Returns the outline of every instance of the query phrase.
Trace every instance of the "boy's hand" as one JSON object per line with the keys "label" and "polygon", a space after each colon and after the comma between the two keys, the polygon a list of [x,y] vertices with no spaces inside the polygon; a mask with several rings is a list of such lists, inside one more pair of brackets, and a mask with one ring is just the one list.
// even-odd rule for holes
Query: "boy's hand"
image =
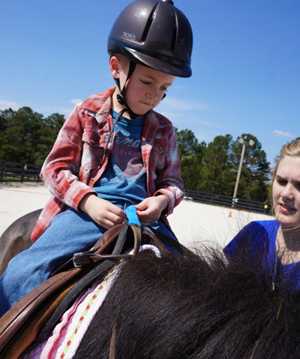
{"label": "boy's hand", "polygon": [[152,196],[145,199],[136,206],[137,211],[137,215],[138,215],[141,221],[141,222],[146,224],[154,222],[160,218],[161,214],[168,204],[168,197],[165,195],[160,195],[156,196]]}
{"label": "boy's hand", "polygon": [[96,223],[103,227],[107,229],[115,225],[123,222],[125,218],[124,211],[117,206],[106,200],[102,199],[98,197],[94,194],[90,194],[85,196],[80,203],[79,208],[84,212],[90,216]]}

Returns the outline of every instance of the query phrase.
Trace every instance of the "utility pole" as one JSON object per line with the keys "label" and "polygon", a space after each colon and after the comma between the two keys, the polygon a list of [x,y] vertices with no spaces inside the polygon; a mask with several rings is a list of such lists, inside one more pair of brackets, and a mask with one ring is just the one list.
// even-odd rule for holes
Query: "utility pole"
{"label": "utility pole", "polygon": [[242,167],[244,159],[246,147],[247,144],[251,146],[252,146],[256,143],[251,139],[247,140],[247,136],[244,136],[239,138],[239,142],[242,144],[242,148],[239,165],[236,180],[233,194],[232,201],[232,207],[233,207],[237,204],[238,200],[237,193],[238,193],[238,189]]}

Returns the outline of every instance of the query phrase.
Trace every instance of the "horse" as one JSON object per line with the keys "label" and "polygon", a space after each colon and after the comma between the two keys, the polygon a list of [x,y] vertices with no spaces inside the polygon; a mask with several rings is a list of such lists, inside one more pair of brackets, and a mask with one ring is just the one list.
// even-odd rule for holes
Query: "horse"
{"label": "horse", "polygon": [[[247,359],[275,359],[279,358],[294,359],[300,356],[300,308],[299,293],[292,293],[283,281],[275,289],[271,284],[270,279],[260,267],[253,268],[246,260],[246,255],[228,262],[221,252],[215,249],[204,248],[196,253],[186,251],[181,255],[165,250],[156,251],[153,247],[147,247],[135,256],[128,255],[115,267],[105,274],[106,281],[112,280],[109,291],[102,304],[95,312],[79,342],[75,344],[74,358],[103,358],[118,359],[137,358],[172,359],[177,358],[196,359]],[[75,298],[67,295],[60,306],[63,310],[58,317],[56,312],[45,326],[35,341],[22,355],[22,359],[29,359],[42,353],[53,340],[53,335],[59,331],[69,311],[79,307],[95,289],[101,287],[103,275],[90,285]],[[66,331],[72,339],[72,327],[67,327]],[[85,275],[80,282],[85,281]]]}
{"label": "horse", "polygon": [[37,210],[30,212],[19,218],[14,221],[3,233],[0,238],[0,274],[3,272],[11,258],[21,251],[29,247],[32,243],[30,237],[34,226],[42,210],[38,208]]}

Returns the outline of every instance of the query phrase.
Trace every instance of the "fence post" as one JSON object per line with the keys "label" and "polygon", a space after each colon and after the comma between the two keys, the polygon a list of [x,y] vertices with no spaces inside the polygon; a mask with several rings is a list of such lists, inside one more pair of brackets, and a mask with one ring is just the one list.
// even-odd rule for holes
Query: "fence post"
{"label": "fence post", "polygon": [[21,182],[25,181],[24,180],[25,175],[27,168],[27,164],[23,164],[25,165],[22,167],[21,178]]}
{"label": "fence post", "polygon": [[5,173],[4,165],[1,164],[0,167],[0,180],[1,182],[4,181],[4,171]]}

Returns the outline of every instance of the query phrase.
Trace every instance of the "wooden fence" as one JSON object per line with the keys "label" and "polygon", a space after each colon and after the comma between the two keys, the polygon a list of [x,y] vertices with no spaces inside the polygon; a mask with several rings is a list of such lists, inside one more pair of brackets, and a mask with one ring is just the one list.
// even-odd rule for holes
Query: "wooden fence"
{"label": "wooden fence", "polygon": [[189,199],[203,203],[217,205],[239,209],[249,210],[250,211],[260,213],[271,214],[272,210],[271,206],[268,202],[263,202],[248,200],[240,198],[237,198],[233,200],[231,196],[222,195],[218,194],[214,194],[205,192],[189,190],[186,190],[185,193],[186,199]]}
{"label": "wooden fence", "polygon": [[15,162],[0,161],[0,182],[4,182],[17,181],[22,182],[26,181],[30,181],[39,182],[40,180],[39,175],[40,171],[40,167],[34,165],[14,163]]}
{"label": "wooden fence", "polygon": [[[242,199],[235,199],[233,202],[232,197],[229,196],[204,192],[191,190],[185,190],[185,198],[203,203],[228,207],[247,210],[260,213],[271,214],[271,206],[267,203],[260,202]],[[39,174],[41,169],[39,166],[24,164],[19,164],[11,162],[0,161],[0,182],[11,181],[32,181],[39,182],[40,180]]]}

